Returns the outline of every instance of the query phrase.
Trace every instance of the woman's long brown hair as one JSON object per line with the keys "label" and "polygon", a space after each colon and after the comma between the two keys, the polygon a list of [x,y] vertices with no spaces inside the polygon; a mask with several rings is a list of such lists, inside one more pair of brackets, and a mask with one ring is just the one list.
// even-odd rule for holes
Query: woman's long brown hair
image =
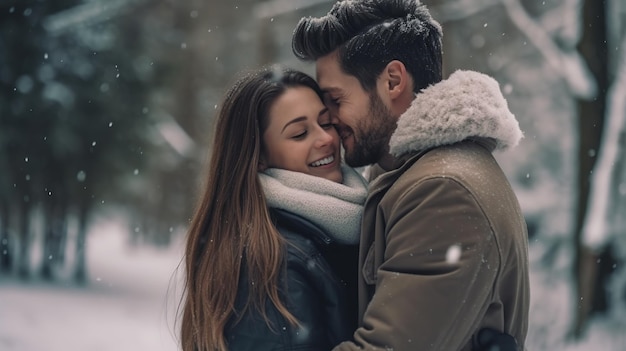
{"label": "woman's long brown hair", "polygon": [[262,154],[262,135],[268,123],[268,113],[271,105],[288,87],[307,86],[321,94],[315,81],[307,75],[300,72],[273,68],[267,68],[241,77],[226,93],[217,118],[210,161],[203,192],[190,224],[185,253],[185,285],[182,303],[181,342],[183,351],[227,350],[227,343],[224,336],[225,327],[230,320],[244,311],[234,311],[240,276],[245,263],[248,278],[247,282],[250,293],[244,308],[256,308],[269,324],[265,311],[265,302],[269,299],[286,320],[295,325],[297,321],[281,301],[279,294],[278,278],[283,264],[284,241],[271,221],[264,194],[257,175],[259,161]]}

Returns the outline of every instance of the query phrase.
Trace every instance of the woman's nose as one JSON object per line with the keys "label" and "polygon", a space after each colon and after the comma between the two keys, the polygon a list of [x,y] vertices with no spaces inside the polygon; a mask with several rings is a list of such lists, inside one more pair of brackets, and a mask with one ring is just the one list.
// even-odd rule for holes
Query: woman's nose
{"label": "woman's nose", "polygon": [[320,128],[319,133],[316,139],[316,146],[318,147],[322,147],[332,143],[333,139],[332,135],[329,131],[322,128]]}

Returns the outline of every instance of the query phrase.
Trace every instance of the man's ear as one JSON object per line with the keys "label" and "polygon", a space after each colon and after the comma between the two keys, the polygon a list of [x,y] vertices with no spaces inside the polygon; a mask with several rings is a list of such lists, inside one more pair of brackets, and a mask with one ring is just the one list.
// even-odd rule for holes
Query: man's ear
{"label": "man's ear", "polygon": [[379,89],[383,89],[381,97],[387,103],[390,110],[393,114],[398,116],[405,112],[415,97],[413,93],[413,81],[404,64],[398,60],[391,60],[384,69],[382,76],[383,80],[380,81]]}
{"label": "man's ear", "polygon": [[397,60],[391,60],[387,65],[384,70],[387,81],[387,87],[389,96],[392,101],[406,94],[406,90],[411,88],[410,77],[407,71],[405,65],[401,61]]}

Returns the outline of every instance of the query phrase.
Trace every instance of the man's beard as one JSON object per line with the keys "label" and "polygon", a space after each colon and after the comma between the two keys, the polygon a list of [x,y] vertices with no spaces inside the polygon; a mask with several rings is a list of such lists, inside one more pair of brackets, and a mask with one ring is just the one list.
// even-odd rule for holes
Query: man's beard
{"label": "man's beard", "polygon": [[397,124],[394,117],[377,94],[375,92],[370,95],[370,102],[369,115],[359,121],[353,132],[354,142],[352,150],[345,150],[345,160],[348,165],[354,167],[360,167],[376,163],[384,156],[388,153],[390,137],[397,127]]}

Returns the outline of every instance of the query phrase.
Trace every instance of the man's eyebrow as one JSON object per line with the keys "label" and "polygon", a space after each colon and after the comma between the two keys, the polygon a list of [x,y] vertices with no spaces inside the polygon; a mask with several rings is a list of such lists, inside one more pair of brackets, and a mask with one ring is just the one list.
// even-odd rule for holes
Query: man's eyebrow
{"label": "man's eyebrow", "polygon": [[289,125],[303,121],[304,121],[308,118],[305,116],[299,116],[301,117],[297,117],[286,123],[281,131],[281,133],[284,132],[284,131]]}

